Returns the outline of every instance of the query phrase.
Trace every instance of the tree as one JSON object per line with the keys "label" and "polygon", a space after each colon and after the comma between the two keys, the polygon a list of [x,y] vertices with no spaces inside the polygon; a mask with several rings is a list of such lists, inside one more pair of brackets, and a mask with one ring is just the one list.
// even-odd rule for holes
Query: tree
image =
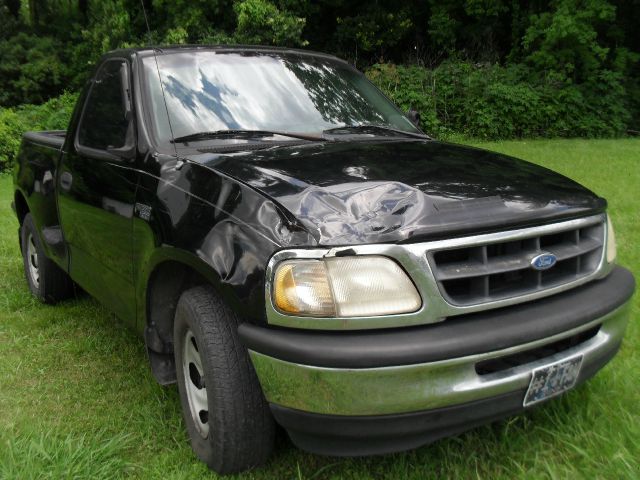
{"label": "tree", "polygon": [[530,22],[522,41],[526,54],[526,60],[538,72],[556,73],[562,78],[577,83],[584,82],[605,66],[610,50],[599,33],[615,20],[615,7],[605,0],[554,0],[551,10],[531,16]]}

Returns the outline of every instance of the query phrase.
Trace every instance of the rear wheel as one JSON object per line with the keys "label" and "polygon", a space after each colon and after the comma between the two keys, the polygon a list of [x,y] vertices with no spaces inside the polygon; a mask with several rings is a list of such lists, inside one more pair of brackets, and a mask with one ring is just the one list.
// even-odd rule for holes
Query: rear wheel
{"label": "rear wheel", "polygon": [[73,284],[69,276],[52,261],[46,255],[39,237],[31,214],[26,214],[21,227],[21,242],[25,274],[31,293],[40,300],[46,303],[55,303],[70,297],[73,293]]}
{"label": "rear wheel", "polygon": [[273,449],[275,425],[246,349],[241,344],[237,335],[238,319],[234,312],[223,303],[209,287],[196,287],[183,293],[177,307],[174,326],[174,351],[178,385],[184,417],[192,447],[197,456],[216,472],[223,474],[239,472],[265,463]]}

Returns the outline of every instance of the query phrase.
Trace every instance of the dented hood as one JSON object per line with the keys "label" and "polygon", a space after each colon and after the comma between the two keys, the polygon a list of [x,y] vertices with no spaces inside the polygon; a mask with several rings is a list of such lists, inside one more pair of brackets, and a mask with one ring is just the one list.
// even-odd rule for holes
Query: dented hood
{"label": "dented hood", "polygon": [[537,165],[493,152],[434,141],[384,141],[375,142],[331,142],[222,154],[202,154],[193,156],[192,160],[243,182],[258,190],[290,212],[321,245],[331,246],[370,243],[419,241],[544,223],[604,211],[606,202],[572,180]]}

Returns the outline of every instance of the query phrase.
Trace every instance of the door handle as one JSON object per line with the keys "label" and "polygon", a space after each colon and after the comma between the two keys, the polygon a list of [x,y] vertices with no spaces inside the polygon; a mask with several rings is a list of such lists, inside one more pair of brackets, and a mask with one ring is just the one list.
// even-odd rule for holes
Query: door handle
{"label": "door handle", "polygon": [[71,189],[73,178],[71,174],[71,173],[64,171],[60,176],[60,185],[61,189],[67,192]]}

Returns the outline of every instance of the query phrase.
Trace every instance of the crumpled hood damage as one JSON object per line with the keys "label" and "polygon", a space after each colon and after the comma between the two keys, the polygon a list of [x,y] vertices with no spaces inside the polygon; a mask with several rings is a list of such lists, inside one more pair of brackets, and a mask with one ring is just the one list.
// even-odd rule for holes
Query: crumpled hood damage
{"label": "crumpled hood damage", "polygon": [[496,153],[434,141],[386,141],[376,142],[349,142],[314,144],[226,154],[194,154],[190,159],[243,182],[258,190],[288,210],[304,226],[320,245],[332,246],[369,243],[418,241],[543,223],[602,211],[606,206],[606,202],[572,180],[539,166]]}

